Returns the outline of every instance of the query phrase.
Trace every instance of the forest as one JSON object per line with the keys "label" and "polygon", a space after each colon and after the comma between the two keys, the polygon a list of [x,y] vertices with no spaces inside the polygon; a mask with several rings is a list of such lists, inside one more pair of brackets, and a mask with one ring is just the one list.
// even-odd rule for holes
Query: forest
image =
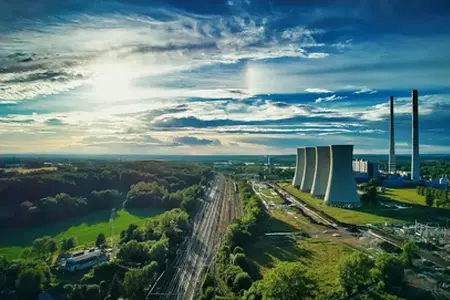
{"label": "forest", "polygon": [[[185,189],[195,184],[204,184],[211,170],[203,165],[175,162],[147,161],[132,162],[102,161],[88,160],[90,161],[78,161],[60,165],[54,170],[38,170],[31,172],[10,171],[0,170],[0,228],[23,227],[39,224],[57,222],[69,218],[85,215],[90,212],[97,210],[119,207],[125,202],[126,207],[161,207],[169,209],[180,206],[182,200],[178,191]],[[146,203],[149,199],[153,200]]]}
{"label": "forest", "polygon": [[[115,299],[123,295],[130,299],[144,299],[146,286],[155,279],[175,257],[180,243],[192,230],[191,217],[195,215],[201,199],[204,195],[204,188],[211,173],[210,168],[194,163],[178,163],[154,161],[128,162],[100,161],[79,161],[50,171],[44,169],[31,172],[11,171],[2,171],[0,196],[2,209],[6,209],[10,212],[2,216],[3,231],[9,226],[23,227],[46,224],[51,224],[99,211],[114,208],[129,210],[138,209],[153,209],[165,212],[147,220],[140,225],[131,223],[125,230],[121,231],[118,240],[116,259],[112,262],[104,262],[95,266],[79,280],[66,280],[66,276],[58,267],[55,262],[73,252],[78,243],[74,236],[57,241],[53,236],[45,236],[35,239],[33,243],[23,251],[21,260],[11,260],[0,256],[0,298],[14,290],[15,299],[37,299],[40,292],[60,290],[70,299]],[[103,232],[96,237],[95,246],[102,248],[111,246]]]}

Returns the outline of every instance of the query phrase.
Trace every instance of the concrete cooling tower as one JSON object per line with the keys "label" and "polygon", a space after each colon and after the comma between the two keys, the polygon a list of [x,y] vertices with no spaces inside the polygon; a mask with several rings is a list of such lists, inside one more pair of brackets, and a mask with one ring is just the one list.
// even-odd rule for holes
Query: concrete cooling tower
{"label": "concrete cooling tower", "polygon": [[299,188],[302,182],[304,168],[304,164],[305,148],[297,148],[297,152],[296,163],[294,178],[293,177],[292,185]]}
{"label": "concrete cooling tower", "polygon": [[313,147],[307,147],[305,148],[304,163],[304,169],[303,176],[300,188],[300,190],[306,192],[310,192],[311,190],[314,178],[315,168],[315,148]]}
{"label": "concrete cooling tower", "polygon": [[330,169],[328,183],[324,201],[325,204],[329,205],[352,204],[359,205],[360,201],[357,193],[356,184],[353,177],[352,167],[353,145],[330,145]]}
{"label": "concrete cooling tower", "polygon": [[328,183],[329,176],[330,170],[330,146],[322,146],[320,147],[315,147],[315,170],[314,177],[311,190],[311,194],[316,197],[321,197],[325,196],[326,191]]}

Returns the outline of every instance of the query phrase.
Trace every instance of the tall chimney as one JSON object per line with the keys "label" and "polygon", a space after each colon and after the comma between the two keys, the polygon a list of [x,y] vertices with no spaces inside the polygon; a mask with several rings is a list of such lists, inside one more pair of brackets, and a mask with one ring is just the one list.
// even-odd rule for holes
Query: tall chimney
{"label": "tall chimney", "polygon": [[389,163],[389,172],[391,173],[395,173],[396,171],[396,165],[395,146],[394,125],[394,98],[392,95],[390,98],[390,142]]}
{"label": "tall chimney", "polygon": [[411,170],[411,180],[416,181],[420,180],[420,172],[419,149],[419,142],[418,119],[418,91],[413,89],[412,94],[412,147]]}

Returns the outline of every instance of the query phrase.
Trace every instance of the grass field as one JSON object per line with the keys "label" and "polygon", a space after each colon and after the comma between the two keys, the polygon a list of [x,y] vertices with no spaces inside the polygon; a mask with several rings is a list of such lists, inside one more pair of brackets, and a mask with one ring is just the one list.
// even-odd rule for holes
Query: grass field
{"label": "grass field", "polygon": [[339,263],[345,254],[355,250],[340,242],[327,240],[310,238],[303,240],[297,240],[287,237],[263,237],[252,247],[247,256],[254,261],[258,267],[262,275],[282,261],[301,262],[309,269],[318,280],[320,294],[324,296],[324,299],[336,292],[341,290],[339,282]]}
{"label": "grass field", "polygon": [[280,186],[287,191],[310,205],[341,222],[356,224],[403,222],[414,222],[415,220],[425,222],[430,220],[430,216],[439,217],[449,217],[448,209],[424,207],[419,195],[415,194],[415,189],[388,189],[385,194],[380,195],[387,200],[412,204],[412,208],[402,209],[396,209],[386,208],[382,206],[366,206],[358,208],[349,209],[323,205],[323,200],[317,199],[306,193],[300,191],[288,183],[281,183]]}
{"label": "grass field", "polygon": [[[19,258],[24,248],[30,246],[35,239],[46,235],[54,237],[58,241],[64,238],[75,236],[77,240],[77,245],[89,245],[94,243],[98,234],[102,232],[109,237],[110,229],[109,221],[110,211],[101,211],[89,214],[90,215],[51,225],[41,227],[17,229],[9,230],[5,232],[0,232],[0,255],[12,259]],[[117,212],[117,216],[114,220],[114,230],[113,235],[117,236],[132,223],[139,225],[143,224],[147,219],[163,213],[163,210],[148,209],[146,210],[121,210]]]}
{"label": "grass field", "polygon": [[57,168],[55,167],[44,167],[40,168],[4,168],[3,170],[6,172],[17,172],[21,174],[26,174],[41,171],[52,172],[57,170]]}
{"label": "grass field", "polygon": [[304,193],[300,191],[290,184],[285,184],[283,183],[279,185],[287,191],[305,202],[311,206],[319,210],[341,222],[356,224],[376,223],[391,222],[401,222],[403,219],[396,218],[394,213],[392,216],[381,215],[374,213],[381,209],[378,207],[372,207],[364,209],[363,208],[353,209],[347,209],[324,205],[323,200],[317,199],[313,197],[308,193]]}
{"label": "grass field", "polygon": [[425,196],[418,195],[416,189],[414,188],[405,188],[399,189],[387,188],[385,193],[381,195],[387,198],[393,200],[406,203],[413,204],[419,204],[424,206],[428,206],[427,205],[425,201]]}
{"label": "grass field", "polygon": [[286,203],[279,195],[275,193],[274,195],[272,192],[274,190],[268,189],[260,189],[259,191],[262,195],[265,201],[268,202],[272,202],[276,204],[286,204]]}

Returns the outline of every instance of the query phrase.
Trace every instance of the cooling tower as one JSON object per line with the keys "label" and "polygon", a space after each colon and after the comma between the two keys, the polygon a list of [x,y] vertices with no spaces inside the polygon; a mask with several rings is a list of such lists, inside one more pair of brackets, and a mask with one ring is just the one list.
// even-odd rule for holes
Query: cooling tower
{"label": "cooling tower", "polygon": [[396,164],[395,147],[394,126],[394,98],[392,95],[390,98],[390,146],[388,171],[391,173],[395,173],[396,171]]}
{"label": "cooling tower", "polygon": [[300,187],[302,181],[304,168],[304,164],[305,148],[297,148],[296,166],[295,171],[294,177],[292,183],[292,185],[296,187]]}
{"label": "cooling tower", "polygon": [[413,89],[412,94],[412,147],[411,170],[411,180],[416,181],[420,180],[420,170],[419,151],[419,147],[418,114],[418,91]]}
{"label": "cooling tower", "polygon": [[312,191],[311,190],[314,177],[315,169],[315,148],[313,147],[306,147],[304,151],[305,151],[304,160],[304,168],[302,180],[300,187],[301,191],[308,192]]}
{"label": "cooling tower", "polygon": [[315,170],[314,177],[311,190],[311,194],[316,197],[322,197],[325,195],[327,187],[329,177],[330,165],[330,146],[323,146],[321,147],[315,147]]}
{"label": "cooling tower", "polygon": [[328,183],[324,201],[324,203],[328,205],[351,204],[359,205],[360,201],[356,188],[356,183],[353,178],[352,167],[353,145],[330,145],[330,169]]}

